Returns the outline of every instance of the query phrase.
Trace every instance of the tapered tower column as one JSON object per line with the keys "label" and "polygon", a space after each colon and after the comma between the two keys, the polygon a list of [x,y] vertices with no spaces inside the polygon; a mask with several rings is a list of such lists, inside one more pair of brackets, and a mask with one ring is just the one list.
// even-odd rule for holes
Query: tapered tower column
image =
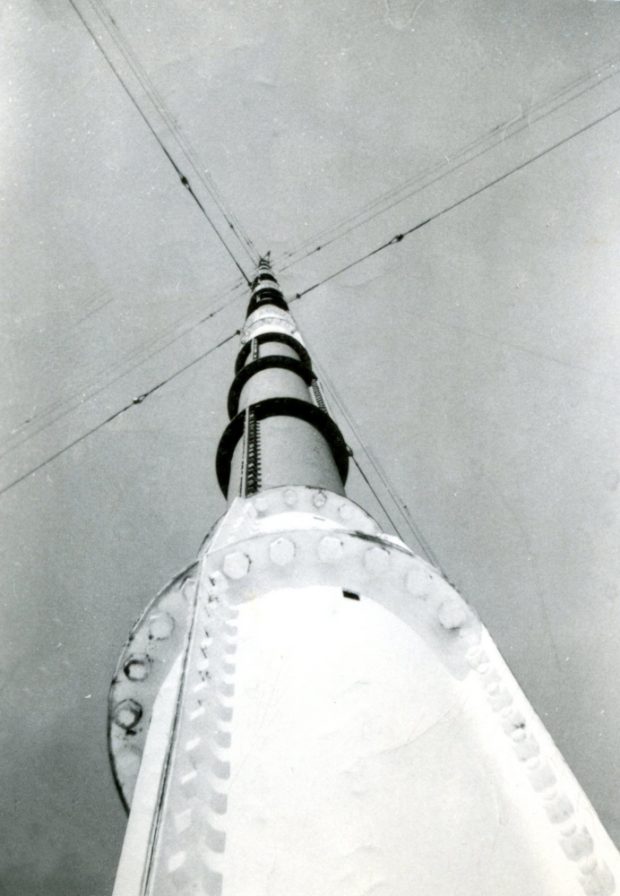
{"label": "tapered tower column", "polygon": [[348,469],[348,450],[339,429],[329,415],[307,350],[267,258],[261,260],[252,290],[235,369],[235,376],[228,394],[228,411],[230,419],[219,446],[217,457],[217,472],[220,486],[230,502],[237,496],[247,497],[262,489],[286,485],[304,485],[343,493]]}
{"label": "tapered tower column", "polygon": [[620,858],[596,815],[477,615],[443,576],[344,495],[348,454],[339,430],[325,408],[310,357],[266,258],[254,281],[228,401],[229,421],[217,451],[217,476],[229,505],[204,542],[196,559],[149,604],[123,649],[109,695],[109,743],[115,779],[130,814],[113,896],[525,896],[611,896],[617,892]]}

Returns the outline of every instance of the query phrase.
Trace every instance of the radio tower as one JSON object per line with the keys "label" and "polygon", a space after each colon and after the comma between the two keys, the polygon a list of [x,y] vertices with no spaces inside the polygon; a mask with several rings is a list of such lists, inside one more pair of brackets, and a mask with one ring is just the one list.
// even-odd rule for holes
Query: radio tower
{"label": "radio tower", "polygon": [[305,344],[266,258],[258,265],[228,400],[229,421],[217,450],[217,476],[229,508],[207,536],[197,559],[154,599],[134,628],[122,654],[109,696],[109,750],[119,791],[130,814],[113,896],[500,896],[612,896],[620,879],[620,857],[589,803],[474,612],[436,570],[392,536],[384,535],[371,517],[344,495],[349,453],[339,429],[328,412]]}

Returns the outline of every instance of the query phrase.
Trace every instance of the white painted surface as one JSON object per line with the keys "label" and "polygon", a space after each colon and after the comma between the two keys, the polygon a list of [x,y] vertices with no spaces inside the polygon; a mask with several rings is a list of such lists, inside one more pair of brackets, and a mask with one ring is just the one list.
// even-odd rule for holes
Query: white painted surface
{"label": "white painted surface", "polygon": [[541,797],[530,787],[510,741],[500,727],[472,673],[462,682],[453,677],[414,632],[372,600],[347,601],[338,589],[307,589],[304,593],[284,591],[267,595],[242,606],[238,619],[234,713],[225,851],[222,866],[225,896],[283,896],[292,892],[309,896],[322,894],[400,896],[458,893],[469,896],[521,896],[525,893],[549,896],[583,896],[575,863],[568,861],[545,814]]}

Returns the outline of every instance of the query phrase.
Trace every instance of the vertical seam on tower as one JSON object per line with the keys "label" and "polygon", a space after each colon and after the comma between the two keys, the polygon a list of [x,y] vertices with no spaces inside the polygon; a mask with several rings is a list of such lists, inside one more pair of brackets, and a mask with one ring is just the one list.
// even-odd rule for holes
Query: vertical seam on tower
{"label": "vertical seam on tower", "polygon": [[246,495],[250,495],[256,493],[260,487],[260,437],[258,423],[255,412],[251,406],[248,409],[248,438],[247,457],[246,480]]}
{"label": "vertical seam on tower", "polygon": [[326,413],[328,413],[327,407],[322,394],[318,381],[315,379],[311,385],[311,390],[315,400],[316,405],[323,411]]}
{"label": "vertical seam on tower", "polygon": [[243,442],[241,453],[240,484],[239,491],[241,497],[245,497],[248,493],[247,482],[247,476],[248,460],[247,460],[249,440],[250,408],[248,407],[245,411]]}
{"label": "vertical seam on tower", "polygon": [[256,456],[256,492],[260,489],[262,485],[261,447],[261,432],[260,421],[256,420],[255,424]]}

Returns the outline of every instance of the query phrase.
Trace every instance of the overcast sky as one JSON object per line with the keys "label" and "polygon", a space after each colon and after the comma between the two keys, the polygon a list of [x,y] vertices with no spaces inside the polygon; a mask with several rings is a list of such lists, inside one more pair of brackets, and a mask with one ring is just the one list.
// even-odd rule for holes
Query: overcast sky
{"label": "overcast sky", "polygon": [[[238,266],[251,273],[251,255],[271,249],[287,295],[308,292],[291,308],[312,350],[334,412],[384,508],[353,471],[348,493],[419,551],[431,555],[482,618],[618,844],[619,616],[619,271],[620,4],[603,0],[389,0],[258,2],[251,0],[74,0],[153,130],[130,99],[69,0],[23,0],[0,4],[1,203],[0,506],[2,532],[0,789],[2,797],[0,892],[12,896],[105,896],[111,890],[125,819],[109,773],[105,737],[107,691],[118,654],[134,619],[160,587],[194,557],[201,538],[224,508],[213,465],[236,348],[233,339],[178,376],[174,373],[230,336],[241,324],[247,300]],[[159,141],[182,170],[227,247],[181,182]],[[137,406],[131,400],[172,376],[172,380]],[[408,236],[333,275],[409,230]]]}

